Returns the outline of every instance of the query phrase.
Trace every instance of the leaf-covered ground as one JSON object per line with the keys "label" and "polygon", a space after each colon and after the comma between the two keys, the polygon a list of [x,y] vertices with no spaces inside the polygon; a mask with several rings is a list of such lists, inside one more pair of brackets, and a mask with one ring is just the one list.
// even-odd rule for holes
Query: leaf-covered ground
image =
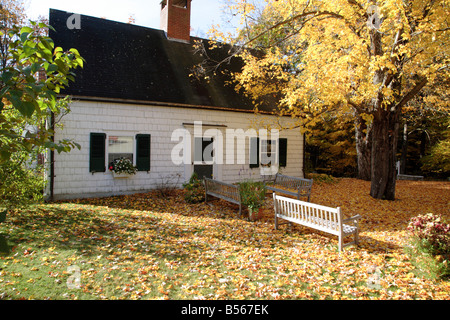
{"label": "leaf-covered ground", "polygon": [[[398,181],[396,201],[375,200],[368,196],[370,183],[353,179],[341,179],[336,183],[314,185],[311,202],[332,206],[340,206],[347,215],[362,214],[360,247],[349,246],[341,254],[337,250],[337,238],[298,226],[283,225],[279,231],[274,230],[272,204],[269,195],[262,220],[253,223],[237,216],[237,207],[221,200],[193,205],[185,203],[180,190],[164,198],[157,192],[126,196],[39,205],[13,214],[0,224],[0,235],[3,239],[3,254],[0,253],[0,299],[340,299],[450,299],[450,281],[432,281],[418,276],[403,249],[408,235],[406,228],[410,217],[429,212],[442,215],[450,222],[450,183]],[[80,282],[72,282],[79,275]]]}

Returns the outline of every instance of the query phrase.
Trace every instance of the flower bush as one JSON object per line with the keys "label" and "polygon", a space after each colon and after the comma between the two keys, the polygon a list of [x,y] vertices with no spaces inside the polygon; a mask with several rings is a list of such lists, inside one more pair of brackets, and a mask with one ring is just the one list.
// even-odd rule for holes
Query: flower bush
{"label": "flower bush", "polygon": [[109,164],[109,170],[118,174],[123,173],[131,174],[135,174],[137,170],[137,168],[133,165],[132,161],[126,158],[120,158],[115,160]]}
{"label": "flower bush", "polygon": [[450,224],[443,223],[441,216],[428,213],[429,214],[422,215],[412,218],[407,228],[411,232],[413,237],[420,242],[421,246],[432,254],[437,255],[450,253]]}
{"label": "flower bush", "polygon": [[407,228],[411,233],[411,239],[409,248],[407,250],[411,256],[413,265],[420,270],[422,274],[430,278],[446,278],[450,277],[450,224],[445,223],[439,215],[430,214],[420,215],[411,219]]}

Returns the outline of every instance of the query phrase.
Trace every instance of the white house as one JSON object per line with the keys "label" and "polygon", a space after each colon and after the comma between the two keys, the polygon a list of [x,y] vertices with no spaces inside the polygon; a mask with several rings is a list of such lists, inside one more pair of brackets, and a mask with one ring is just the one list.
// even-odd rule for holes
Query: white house
{"label": "white house", "polygon": [[[303,177],[303,136],[298,128],[289,130],[262,130],[270,127],[275,128],[280,121],[289,125],[291,118],[279,119],[271,113],[276,103],[268,100],[257,115],[250,100],[230,84],[229,72],[238,71],[243,62],[236,58],[221,67],[217,75],[208,80],[192,77],[193,69],[206,59],[195,52],[194,41],[203,41],[210,57],[216,60],[229,54],[227,49],[209,48],[209,41],[190,37],[190,0],[168,0],[161,3],[161,24],[163,31],[55,10],[50,10],[50,25],[56,30],[49,33],[56,45],[65,49],[76,48],[86,61],[84,69],[76,71],[76,79],[63,93],[72,97],[71,112],[62,118],[63,129],[56,128],[55,140],[71,139],[81,145],[81,150],[75,149],[68,153],[52,153],[49,174],[49,195],[53,200],[62,199],[105,196],[141,192],[157,188],[169,182],[181,185],[194,173],[231,183],[249,178],[260,179],[261,175],[273,173],[279,170],[288,175]],[[107,165],[119,156],[130,159],[138,169],[137,173],[127,178],[115,178]]]}

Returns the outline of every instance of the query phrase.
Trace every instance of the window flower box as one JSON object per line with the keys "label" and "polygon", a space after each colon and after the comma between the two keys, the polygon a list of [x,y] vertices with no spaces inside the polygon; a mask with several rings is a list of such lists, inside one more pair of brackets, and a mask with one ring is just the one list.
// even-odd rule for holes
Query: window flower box
{"label": "window flower box", "polygon": [[132,161],[126,158],[119,158],[110,163],[109,168],[110,172],[111,171],[114,178],[128,178],[132,175],[136,174],[137,169],[134,165],[133,167]]}
{"label": "window flower box", "polygon": [[112,172],[113,178],[116,179],[123,179],[131,177],[132,175],[128,173],[120,173]]}

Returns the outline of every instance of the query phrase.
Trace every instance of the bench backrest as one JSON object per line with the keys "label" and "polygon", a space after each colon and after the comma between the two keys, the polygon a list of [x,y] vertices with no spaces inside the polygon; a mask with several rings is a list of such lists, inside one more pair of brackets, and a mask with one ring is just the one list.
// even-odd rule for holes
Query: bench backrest
{"label": "bench backrest", "polygon": [[334,208],[315,204],[277,195],[273,194],[275,214],[281,218],[313,227],[317,229],[337,234],[342,230],[342,215],[339,207]]}
{"label": "bench backrest", "polygon": [[222,182],[223,181],[214,180],[207,178],[204,179],[205,184],[205,188],[207,192],[211,192],[240,202],[241,198],[240,193],[239,186],[234,185]]}
{"label": "bench backrest", "polygon": [[293,177],[280,174],[277,174],[275,178],[274,184],[277,185],[290,189],[300,190],[305,193],[310,193],[312,188],[313,180],[311,179],[306,179]]}

